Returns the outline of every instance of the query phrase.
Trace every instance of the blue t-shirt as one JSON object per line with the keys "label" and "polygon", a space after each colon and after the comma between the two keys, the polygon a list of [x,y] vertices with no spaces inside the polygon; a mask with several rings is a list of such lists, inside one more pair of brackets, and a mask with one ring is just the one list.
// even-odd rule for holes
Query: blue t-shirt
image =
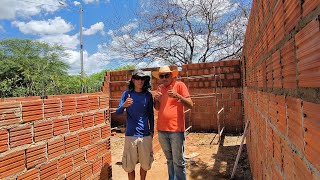
{"label": "blue t-shirt", "polygon": [[126,108],[127,117],[126,122],[126,136],[134,136],[139,137],[148,136],[150,135],[150,131],[153,132],[154,130],[154,120],[153,101],[152,94],[149,92],[138,92],[127,90],[122,94],[122,96],[119,105],[116,111],[117,114],[122,114],[124,110],[122,106],[128,96],[129,93],[131,95],[130,96],[133,100],[133,104],[130,106]]}

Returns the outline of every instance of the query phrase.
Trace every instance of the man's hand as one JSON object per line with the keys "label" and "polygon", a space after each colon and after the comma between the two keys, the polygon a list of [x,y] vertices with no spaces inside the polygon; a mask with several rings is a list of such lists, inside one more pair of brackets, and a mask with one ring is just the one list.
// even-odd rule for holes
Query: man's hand
{"label": "man's hand", "polygon": [[160,101],[162,94],[159,90],[158,90],[154,92],[154,100],[160,102]]}
{"label": "man's hand", "polygon": [[126,100],[123,105],[124,108],[126,108],[132,105],[133,104],[133,100],[130,96],[130,94],[128,94],[128,98]]}
{"label": "man's hand", "polygon": [[172,85],[170,85],[170,87],[168,91],[166,92],[168,92],[168,96],[172,98],[178,98],[179,97],[176,91],[173,89]]}

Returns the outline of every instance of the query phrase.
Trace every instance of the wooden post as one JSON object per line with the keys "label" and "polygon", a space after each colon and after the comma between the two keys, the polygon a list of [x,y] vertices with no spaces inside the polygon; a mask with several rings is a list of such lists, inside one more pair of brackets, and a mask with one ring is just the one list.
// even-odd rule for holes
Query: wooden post
{"label": "wooden post", "polygon": [[249,120],[246,124],[244,132],[242,136],[242,140],[240,145],[236,159],[233,169],[231,176],[231,180],[233,178],[236,170],[237,166],[240,156],[242,150],[243,144],[247,130],[247,129],[249,125],[250,121]]}

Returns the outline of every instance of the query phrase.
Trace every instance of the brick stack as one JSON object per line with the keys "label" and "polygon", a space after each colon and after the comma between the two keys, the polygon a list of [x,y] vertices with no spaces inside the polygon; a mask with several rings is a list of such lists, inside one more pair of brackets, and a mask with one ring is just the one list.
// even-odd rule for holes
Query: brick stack
{"label": "brick stack", "polygon": [[[240,60],[227,60],[224,61],[183,65],[182,69],[180,73],[180,77],[187,86],[191,95],[191,97],[194,103],[194,107],[191,112],[191,116],[186,117],[186,122],[188,125],[192,125],[192,130],[200,132],[202,131],[207,132],[212,132],[217,130],[217,113],[224,104],[224,110],[220,116],[220,126],[225,128],[225,132],[237,133],[243,130],[242,112],[241,87],[241,75]],[[219,103],[218,111],[216,108],[216,98],[218,99]]]}
{"label": "brick stack", "polygon": [[320,179],[320,117],[319,113],[320,107],[320,63],[319,59],[320,45],[320,31],[319,27],[320,3],[312,0],[300,1],[282,1],[278,0],[270,1],[254,1],[245,38],[245,46],[242,61],[244,65],[244,98],[245,120],[250,122],[250,127],[247,136],[247,142],[248,152],[253,179]]}
{"label": "brick stack", "polygon": [[41,97],[39,96],[29,96],[27,97],[16,97],[6,98],[2,98],[1,97],[0,102],[6,102],[19,101],[23,101],[34,100],[41,99]]}
{"label": "brick stack", "polygon": [[21,98],[14,101],[0,103],[0,169],[0,179],[96,179],[108,179],[112,177],[111,166],[110,135],[110,123],[109,114],[108,97],[102,93],[97,93],[93,94],[51,96],[46,99],[34,98],[37,100],[24,99],[28,101],[23,101]]}

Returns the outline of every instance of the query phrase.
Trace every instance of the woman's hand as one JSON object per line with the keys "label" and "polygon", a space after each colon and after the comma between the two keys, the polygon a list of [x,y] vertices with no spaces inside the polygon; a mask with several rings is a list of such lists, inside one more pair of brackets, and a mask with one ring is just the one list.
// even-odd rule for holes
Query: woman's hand
{"label": "woman's hand", "polygon": [[130,94],[128,94],[128,98],[126,100],[123,105],[124,108],[126,108],[132,105],[133,104],[133,100],[130,96]]}

